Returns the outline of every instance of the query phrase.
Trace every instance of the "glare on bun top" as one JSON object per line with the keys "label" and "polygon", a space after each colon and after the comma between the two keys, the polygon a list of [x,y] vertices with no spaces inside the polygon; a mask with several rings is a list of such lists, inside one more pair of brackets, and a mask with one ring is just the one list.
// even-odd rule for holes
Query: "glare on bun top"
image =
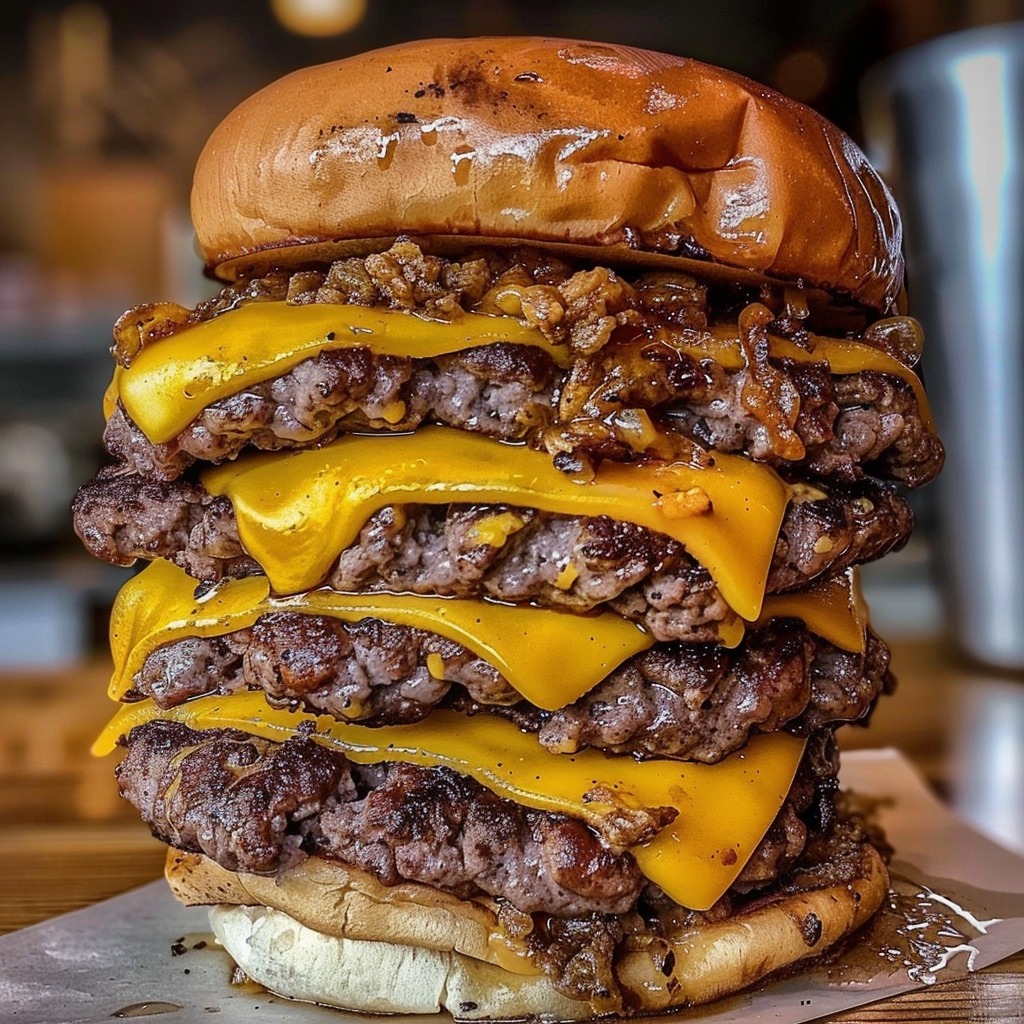
{"label": "glare on bun top", "polygon": [[695,258],[703,263],[819,287],[884,313],[893,311],[903,285],[902,234],[898,213],[884,184],[849,137],[814,111],[742,76],[695,60],[609,44],[538,38],[483,38],[405,43],[294,72],[239,105],[214,132],[197,162],[191,205],[200,249],[209,271],[226,280],[285,258],[378,248],[399,233],[458,240],[517,241],[601,248],[604,262],[642,254]]}

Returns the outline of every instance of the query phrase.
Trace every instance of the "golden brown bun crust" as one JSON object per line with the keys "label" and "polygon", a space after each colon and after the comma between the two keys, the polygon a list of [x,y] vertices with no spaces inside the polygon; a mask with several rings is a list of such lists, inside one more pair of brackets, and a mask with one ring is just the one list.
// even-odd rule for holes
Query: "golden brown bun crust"
{"label": "golden brown bun crust", "polygon": [[405,43],[292,73],[246,100],[215,129],[197,164],[191,205],[199,246],[210,271],[225,279],[265,266],[298,245],[393,238],[397,234],[455,236],[602,247],[600,258],[613,263],[617,249],[677,253],[829,289],[883,311],[890,310],[902,286],[901,226],[889,193],[852,140],[813,111],[741,76],[688,59],[602,43],[511,37],[435,40]]}
{"label": "golden brown bun crust", "polygon": [[[388,889],[364,872],[315,857],[277,878],[231,873],[205,857],[170,850],[165,871],[175,897],[185,903],[271,908],[288,916],[261,923],[272,929],[302,927],[316,933],[308,937],[324,959],[325,979],[337,972],[337,964],[354,953],[350,943],[385,943],[394,950],[429,950],[439,954],[426,974],[428,987],[442,988],[446,972],[455,972],[460,979],[484,975],[493,989],[496,969],[501,968],[503,997],[500,1016],[538,1013],[538,978],[519,960],[504,937],[492,904],[485,900],[463,900],[412,882]],[[647,1013],[705,1003],[740,990],[803,959],[819,955],[865,923],[880,906],[888,890],[888,873],[877,851],[866,843],[861,849],[859,869],[849,882],[765,899],[723,921],[672,934],[652,948],[625,949],[614,968],[629,1013]],[[551,987],[549,1006],[567,1020],[563,998]],[[525,978],[531,982],[521,993],[521,1014],[515,1014],[515,988]],[[324,1001],[315,993],[276,990],[279,994]],[[346,941],[345,951],[320,941],[326,936]],[[375,998],[381,985],[374,983],[366,992],[349,998]],[[332,995],[332,1004],[354,1009],[381,1008],[342,1002]],[[259,981],[260,964],[257,960],[244,968]],[[272,978],[303,973],[274,967]],[[476,997],[478,1015],[485,1016],[490,1008]],[[388,1006],[391,1013],[412,1007]],[[591,1015],[584,1003],[578,1016]],[[236,917],[235,922],[248,929],[247,921]],[[248,934],[241,945],[252,949]]]}

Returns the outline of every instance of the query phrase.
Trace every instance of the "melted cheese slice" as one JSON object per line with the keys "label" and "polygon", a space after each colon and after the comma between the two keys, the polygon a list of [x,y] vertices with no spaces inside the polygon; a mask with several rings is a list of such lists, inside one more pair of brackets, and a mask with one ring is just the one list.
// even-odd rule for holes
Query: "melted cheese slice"
{"label": "melted cheese slice", "polygon": [[344,348],[365,347],[382,354],[428,358],[503,341],[544,349],[556,363],[567,364],[567,348],[553,345],[538,330],[510,317],[465,313],[452,322],[433,321],[411,313],[349,305],[319,303],[302,305],[264,301],[250,302],[143,347],[128,369],[116,375],[113,384],[128,414],[153,443],[165,443],[177,435],[208,405],[252,385],[280,376],[302,361],[324,352]]}
{"label": "melted cheese slice", "polygon": [[[675,538],[708,570],[728,604],[745,619],[755,620],[760,612],[766,578],[791,490],[772,469],[735,456],[716,455],[712,467],[698,469],[682,463],[619,464],[606,460],[591,481],[581,481],[557,471],[546,453],[437,425],[401,435],[347,435],[319,449],[251,455],[204,472],[202,482],[212,495],[226,495],[233,504],[242,545],[267,573],[276,594],[297,593],[319,585],[342,550],[352,543],[371,514],[388,505],[410,503],[506,503],[565,515],[607,516],[641,525]],[[696,494],[699,512],[679,510]]]}
{"label": "melted cheese slice", "polygon": [[[110,643],[115,666],[108,692],[115,701],[123,697],[147,657],[160,647],[191,636],[221,636],[251,626],[261,615],[282,611],[329,616],[351,622],[372,618],[427,630],[457,642],[496,667],[525,700],[552,711],[576,701],[630,657],[649,646],[653,639],[638,626],[611,613],[584,616],[543,608],[411,595],[378,594],[348,595],[324,589],[284,598],[271,597],[265,576],[225,581],[196,599],[196,581],[172,564],[158,559],[126,583],[119,592],[111,614]],[[778,615],[801,618],[813,632],[846,650],[863,652],[867,612],[852,570],[816,590],[766,598],[759,625]],[[742,641],[742,624],[734,644]]]}
{"label": "melted cheese slice", "polygon": [[[427,358],[502,341],[541,348],[561,367],[568,363],[566,346],[552,345],[536,328],[525,326],[513,317],[465,313],[452,322],[433,321],[408,312],[335,304],[294,305],[283,302],[250,302],[143,347],[127,370],[116,370],[104,402],[108,417],[119,397],[133,420],[153,443],[165,443],[178,434],[208,405],[252,385],[282,375],[307,358],[344,347],[366,347],[379,354]],[[879,349],[861,342],[810,335],[806,348],[778,336],[769,337],[771,356],[805,362],[825,360],[836,375],[873,370],[901,378],[914,390],[924,423],[934,430],[930,408],[919,378],[913,371]],[[711,358],[730,370],[744,366],[743,352],[735,331],[718,328],[711,334],[688,338],[675,332],[654,332],[670,345],[697,358]]]}
{"label": "melted cheese slice", "polygon": [[489,715],[466,717],[438,709],[421,723],[375,729],[310,714],[272,710],[257,692],[224,697],[203,697],[162,713],[149,701],[123,707],[94,744],[94,754],[111,753],[119,737],[154,717],[181,721],[196,729],[232,727],[278,742],[290,738],[302,721],[315,722],[316,739],[361,764],[400,761],[426,766],[444,766],[473,778],[501,796],[530,807],[569,814],[600,828],[601,820],[618,805],[630,808],[673,806],[679,811],[677,819],[647,842],[631,848],[642,872],[681,905],[702,911],[712,905],[735,880],[784,802],[804,749],[804,741],[780,732],[752,738],[742,750],[714,766],[667,760],[637,761],[629,757],[608,757],[590,749],[571,756],[553,755],[510,723]]}
{"label": "melted cheese slice", "polygon": [[811,589],[791,594],[774,595],[766,598],[757,625],[764,625],[774,617],[791,617],[801,619],[809,630],[840,648],[851,652],[862,653],[865,649],[866,630],[870,620],[869,611],[860,587],[859,575],[855,569],[849,569],[842,574]]}
{"label": "melted cheese slice", "polygon": [[220,636],[252,625],[261,615],[284,611],[324,615],[351,622],[372,618],[427,630],[457,642],[493,665],[520,694],[537,707],[552,710],[568,705],[595,686],[625,660],[651,644],[651,637],[636,625],[611,612],[590,616],[548,609],[466,600],[388,593],[352,595],[322,589],[284,598],[270,597],[268,579],[258,576],[225,581],[196,600],[195,581],[169,562],[157,561],[123,585],[112,610],[110,636],[115,668],[108,693],[117,701],[124,695],[147,656],[160,646],[191,636]]}

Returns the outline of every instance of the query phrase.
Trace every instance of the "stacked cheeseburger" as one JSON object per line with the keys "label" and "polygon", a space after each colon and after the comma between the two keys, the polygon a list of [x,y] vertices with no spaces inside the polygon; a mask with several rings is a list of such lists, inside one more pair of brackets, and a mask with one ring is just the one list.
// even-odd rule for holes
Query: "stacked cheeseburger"
{"label": "stacked cheeseburger", "polygon": [[150,563],[122,589],[112,617],[116,714],[96,750],[124,749],[118,784],[169,850],[168,879],[182,901],[210,905],[214,931],[249,976],[283,995],[357,1009],[430,1013],[445,1004],[457,1018],[632,1014],[709,1001],[841,941],[875,912],[888,886],[883,860],[837,793],[835,728],[864,720],[889,684],[887,648],[868,626],[854,568],[904,544],[912,518],[901,490],[930,480],[943,459],[914,366],[922,338],[901,308],[900,222],[886,190],[850,140],[811,111],[733,74],[689,60],[607,45],[519,38],[409,43],[292,74],[242,103],[213,134],[197,164],[192,207],[200,248],[222,291],[192,311],[169,303],[135,307],[117,323],[105,442],[112,461],[76,497],[76,530],[94,555],[116,564]]}

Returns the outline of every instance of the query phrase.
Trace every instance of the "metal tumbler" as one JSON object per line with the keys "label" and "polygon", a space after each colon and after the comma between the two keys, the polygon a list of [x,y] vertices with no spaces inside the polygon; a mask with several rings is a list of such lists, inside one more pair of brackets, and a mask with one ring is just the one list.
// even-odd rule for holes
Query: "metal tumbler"
{"label": "metal tumbler", "polygon": [[978,28],[932,40],[888,59],[865,78],[862,92],[866,149],[894,189],[904,215],[911,310],[922,322],[927,341],[923,366],[939,430],[947,449],[947,466],[935,486],[937,521],[936,553],[953,638],[965,652],[992,666],[1024,670],[1024,166],[1024,23]]}

